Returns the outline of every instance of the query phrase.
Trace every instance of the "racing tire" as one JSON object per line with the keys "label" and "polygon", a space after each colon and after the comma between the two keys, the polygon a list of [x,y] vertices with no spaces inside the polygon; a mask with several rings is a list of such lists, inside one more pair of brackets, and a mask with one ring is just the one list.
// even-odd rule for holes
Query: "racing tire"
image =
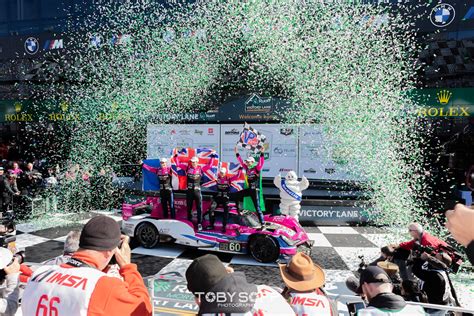
{"label": "racing tire", "polygon": [[139,225],[136,230],[135,236],[141,246],[148,249],[156,247],[158,245],[160,237],[159,233],[157,229],[153,224],[146,222]]}
{"label": "racing tire", "polygon": [[252,257],[257,261],[263,263],[271,263],[277,261],[280,255],[280,248],[278,243],[273,237],[266,235],[254,235],[249,242],[249,252]]}

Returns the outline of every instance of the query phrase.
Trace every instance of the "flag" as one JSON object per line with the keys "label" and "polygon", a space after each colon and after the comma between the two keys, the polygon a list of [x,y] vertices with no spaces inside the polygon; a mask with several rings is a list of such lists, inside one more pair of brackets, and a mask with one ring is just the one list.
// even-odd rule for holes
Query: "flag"
{"label": "flag", "polygon": [[212,164],[211,168],[203,172],[203,175],[201,181],[203,187],[210,189],[215,189],[216,183],[215,181],[216,179],[218,163],[218,155],[216,151],[212,149],[204,148],[196,148],[196,154],[199,159],[199,165],[202,167],[207,165],[214,156],[213,166]]}
{"label": "flag", "polygon": [[[158,178],[156,174],[143,168],[142,167],[143,177],[143,190],[146,191],[157,191],[160,189],[159,186],[159,182]],[[157,168],[160,167],[160,163],[159,159],[148,159],[143,161],[143,163],[149,166]]]}
{"label": "flag", "polygon": [[266,140],[266,137],[258,131],[250,126],[246,123],[245,122],[244,127],[244,128],[240,135],[239,140],[237,144],[249,150],[254,150],[252,151],[256,152],[260,151],[263,147]]}
{"label": "flag", "polygon": [[184,148],[180,149],[175,147],[172,152],[171,166],[172,170],[172,184],[173,190],[186,190],[187,186],[186,170],[183,170],[177,167],[174,155],[178,153],[179,159],[180,164],[188,164],[191,158],[197,154],[193,148]]}
{"label": "flag", "polygon": [[201,180],[202,186],[208,188],[212,189],[215,184],[216,175],[218,163],[218,156],[215,150],[206,148],[199,148],[195,149],[190,147],[181,149],[175,148],[173,149],[172,168],[172,172],[173,176],[172,180],[173,190],[186,190],[187,186],[186,170],[183,170],[177,167],[174,157],[175,154],[178,154],[180,164],[188,164],[190,159],[196,155],[199,159],[199,165],[202,167],[208,164],[212,157],[214,156],[214,160],[213,164],[210,169],[204,172]]}
{"label": "flag", "polygon": [[[221,162],[219,167],[223,167],[227,169],[227,176],[232,177],[239,173],[239,169],[242,166],[238,163],[230,162]],[[245,173],[243,172],[242,171],[240,177],[236,179],[231,183],[231,187],[230,192],[235,192],[239,191],[243,189],[245,184]]]}

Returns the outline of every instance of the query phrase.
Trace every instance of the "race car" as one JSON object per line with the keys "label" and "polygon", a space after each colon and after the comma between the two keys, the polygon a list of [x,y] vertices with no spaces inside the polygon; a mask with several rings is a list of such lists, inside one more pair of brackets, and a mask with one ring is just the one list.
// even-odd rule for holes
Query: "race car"
{"label": "race car", "polygon": [[[228,221],[225,233],[222,232],[222,226],[223,210],[218,208],[214,211],[215,217],[214,229],[197,231],[196,215],[194,214],[192,222],[187,220],[185,198],[176,197],[174,201],[176,213],[176,219],[163,219],[159,197],[147,197],[143,202],[124,203],[122,207],[122,229],[123,233],[137,240],[140,245],[146,248],[154,248],[161,242],[174,242],[174,243],[206,250],[238,254],[250,254],[256,261],[264,263],[275,262],[285,262],[299,250],[309,254],[313,243],[300,225],[294,218],[283,215],[274,216],[265,215],[265,226],[261,228],[255,212],[243,211],[239,215],[234,204],[230,203]],[[203,219],[203,228],[210,225],[209,212],[205,212]],[[211,204],[210,200],[203,200],[203,210],[208,210]]]}

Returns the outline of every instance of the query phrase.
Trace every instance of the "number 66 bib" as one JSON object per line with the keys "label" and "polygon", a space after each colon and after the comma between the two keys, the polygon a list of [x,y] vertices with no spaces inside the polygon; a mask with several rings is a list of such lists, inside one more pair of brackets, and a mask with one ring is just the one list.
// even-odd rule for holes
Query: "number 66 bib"
{"label": "number 66 bib", "polygon": [[86,267],[74,268],[62,268],[59,266],[45,266],[37,269],[29,281],[24,291],[22,305],[22,311],[23,315],[45,316],[87,316],[88,307],[92,293],[98,280],[107,274],[95,269]]}

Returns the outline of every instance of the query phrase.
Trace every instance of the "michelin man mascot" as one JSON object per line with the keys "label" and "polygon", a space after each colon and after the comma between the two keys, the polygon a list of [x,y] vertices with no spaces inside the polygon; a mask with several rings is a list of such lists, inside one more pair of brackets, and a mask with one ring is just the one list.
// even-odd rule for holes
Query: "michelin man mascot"
{"label": "michelin man mascot", "polygon": [[282,214],[293,216],[297,221],[299,216],[301,205],[300,207],[300,203],[302,198],[302,191],[308,188],[309,184],[307,179],[304,175],[301,181],[298,181],[297,174],[293,171],[289,171],[283,180],[280,174],[274,178],[274,183],[276,187],[280,190],[280,210]]}

